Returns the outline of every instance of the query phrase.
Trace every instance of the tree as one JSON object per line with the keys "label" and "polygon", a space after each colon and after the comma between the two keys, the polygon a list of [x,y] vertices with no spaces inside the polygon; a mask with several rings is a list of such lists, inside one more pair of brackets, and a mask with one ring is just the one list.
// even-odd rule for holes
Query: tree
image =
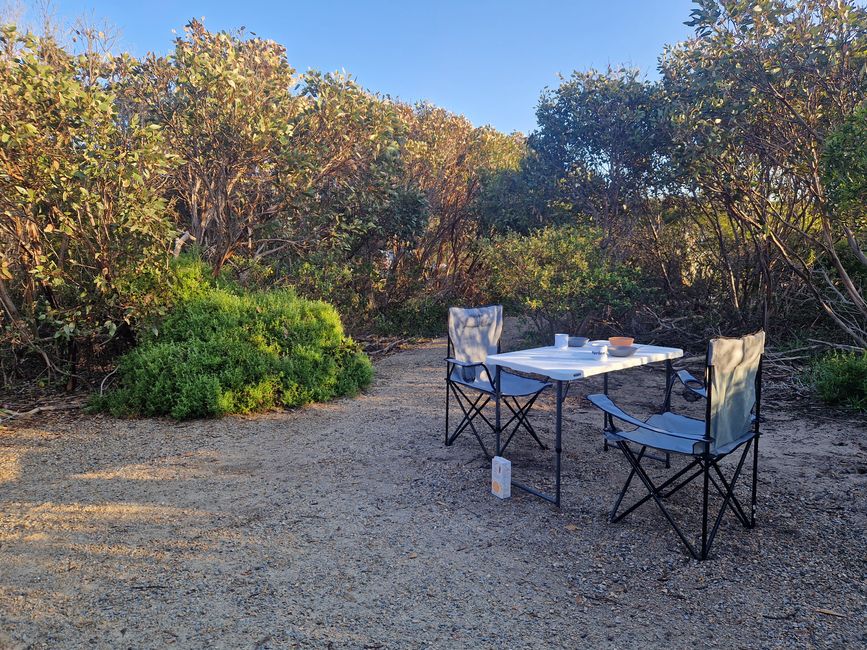
{"label": "tree", "polygon": [[163,58],[150,54],[141,62],[133,62],[122,72],[118,90],[126,100],[126,110],[149,123],[162,126],[169,149],[183,160],[181,166],[171,177],[173,194],[178,197],[180,223],[212,261],[217,274],[226,262],[241,251],[250,256],[269,250],[280,220],[298,199],[302,167],[291,144],[296,120],[305,106],[292,91],[298,81],[285,56],[285,48],[271,41],[223,32],[209,33],[201,22],[193,20],[185,29],[185,35],[176,39],[174,53]]}
{"label": "tree", "polygon": [[825,150],[823,154],[824,180],[831,201],[835,209],[850,252],[854,259],[861,264],[860,273],[862,277],[867,275],[867,259],[861,245],[867,237],[867,104],[862,104],[851,117],[850,117],[828,137]]}
{"label": "tree", "polygon": [[602,244],[615,258],[639,261],[655,272],[671,293],[683,284],[681,264],[687,242],[672,206],[678,199],[672,193],[671,138],[668,117],[658,84],[642,81],[636,69],[609,69],[605,71],[575,72],[556,88],[542,93],[537,111],[538,127],[528,138],[528,152],[515,179],[508,179],[512,192],[503,204],[519,206],[526,216],[524,224],[506,214],[506,221],[526,230],[541,224],[577,223],[596,226],[603,234]]}
{"label": "tree", "polygon": [[402,106],[402,115],[409,127],[403,153],[405,164],[405,186],[419,188],[424,194],[431,214],[427,228],[414,250],[403,272],[418,278],[433,292],[441,296],[452,295],[465,296],[476,283],[472,281],[480,259],[479,237],[489,234],[481,231],[484,221],[479,212],[478,201],[485,185],[499,172],[517,169],[524,149],[522,136],[503,134],[490,127],[475,127],[465,118],[428,104]]}
{"label": "tree", "polygon": [[[104,342],[121,326],[154,309],[156,290],[167,260],[167,245],[173,232],[162,193],[161,180],[172,164],[165,153],[160,128],[144,126],[135,118],[122,125],[112,94],[97,83],[83,81],[83,58],[69,56],[51,39],[18,33],[12,25],[0,29],[0,300],[3,310],[4,342],[15,350],[35,351],[43,358],[49,373],[74,374],[78,345],[85,340]],[[58,364],[59,356],[69,364]]]}
{"label": "tree", "polygon": [[543,92],[537,111],[538,129],[529,137],[529,147],[538,155],[540,167],[556,180],[549,202],[552,209],[565,211],[574,220],[589,220],[603,231],[612,245],[626,242],[639,219],[650,212],[648,203],[663,188],[669,141],[669,132],[658,89],[654,84],[640,80],[635,69],[609,69],[604,74],[596,71],[575,72],[557,88]]}
{"label": "tree", "polygon": [[744,245],[752,247],[760,271],[757,284],[763,294],[766,327],[774,308],[786,303],[788,293],[802,286],[835,324],[861,346],[867,345],[867,302],[841,257],[839,244],[849,236],[825,186],[822,159],[828,137],[864,99],[867,82],[867,11],[850,1],[799,0],[698,0],[690,24],[696,28],[696,37],[668,51],[662,65],[665,86],[676,130],[676,143],[697,204],[711,219],[725,219],[719,230],[739,231]]}

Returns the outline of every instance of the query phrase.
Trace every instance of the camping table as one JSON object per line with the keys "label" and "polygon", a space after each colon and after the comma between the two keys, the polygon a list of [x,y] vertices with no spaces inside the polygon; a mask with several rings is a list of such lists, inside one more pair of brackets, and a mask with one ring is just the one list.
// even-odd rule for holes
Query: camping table
{"label": "camping table", "polygon": [[[637,344],[638,350],[630,357],[620,357],[593,354],[589,343],[586,347],[559,349],[552,346],[488,355],[486,361],[489,366],[495,366],[496,432],[496,452],[500,455],[500,369],[504,368],[520,372],[544,376],[556,384],[555,492],[553,496],[513,480],[512,485],[560,506],[561,487],[562,417],[562,404],[570,382],[600,374],[604,375],[604,394],[608,394],[608,373],[658,362],[666,362],[666,386],[663,410],[668,410],[671,385],[674,379],[671,361],[684,356],[681,349]],[[606,413],[604,427],[614,426]]]}

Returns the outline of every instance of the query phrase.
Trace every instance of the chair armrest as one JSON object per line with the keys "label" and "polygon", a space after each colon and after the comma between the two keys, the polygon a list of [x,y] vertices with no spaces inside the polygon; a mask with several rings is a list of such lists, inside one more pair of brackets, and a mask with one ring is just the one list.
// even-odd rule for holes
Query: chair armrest
{"label": "chair armrest", "polygon": [[454,358],[447,357],[445,360],[447,363],[455,365],[466,368],[474,367],[479,366],[484,366],[484,362],[468,362],[460,361]]}
{"label": "chair armrest", "polygon": [[621,409],[607,396],[603,394],[587,395],[587,398],[593,405],[617,419],[643,429],[677,438],[695,440],[694,436],[687,435],[682,433],[675,432],[651,425],[629,415]]}
{"label": "chair armrest", "polygon": [[699,396],[705,398],[707,397],[707,392],[703,382],[699,380],[686,370],[679,370],[676,374],[677,377],[686,389]]}

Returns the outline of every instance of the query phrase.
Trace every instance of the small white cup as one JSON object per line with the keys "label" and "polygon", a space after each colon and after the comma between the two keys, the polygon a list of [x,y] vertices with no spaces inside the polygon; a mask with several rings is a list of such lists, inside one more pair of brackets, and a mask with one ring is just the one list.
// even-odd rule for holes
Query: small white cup
{"label": "small white cup", "polygon": [[560,349],[567,349],[568,347],[569,335],[564,333],[555,333],[555,348]]}

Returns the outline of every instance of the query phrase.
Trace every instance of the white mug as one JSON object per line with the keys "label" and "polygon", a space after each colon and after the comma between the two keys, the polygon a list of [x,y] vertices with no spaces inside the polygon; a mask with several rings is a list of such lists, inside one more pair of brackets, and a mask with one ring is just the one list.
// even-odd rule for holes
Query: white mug
{"label": "white mug", "polygon": [[569,335],[564,333],[555,333],[555,347],[558,349],[567,349],[568,347]]}

